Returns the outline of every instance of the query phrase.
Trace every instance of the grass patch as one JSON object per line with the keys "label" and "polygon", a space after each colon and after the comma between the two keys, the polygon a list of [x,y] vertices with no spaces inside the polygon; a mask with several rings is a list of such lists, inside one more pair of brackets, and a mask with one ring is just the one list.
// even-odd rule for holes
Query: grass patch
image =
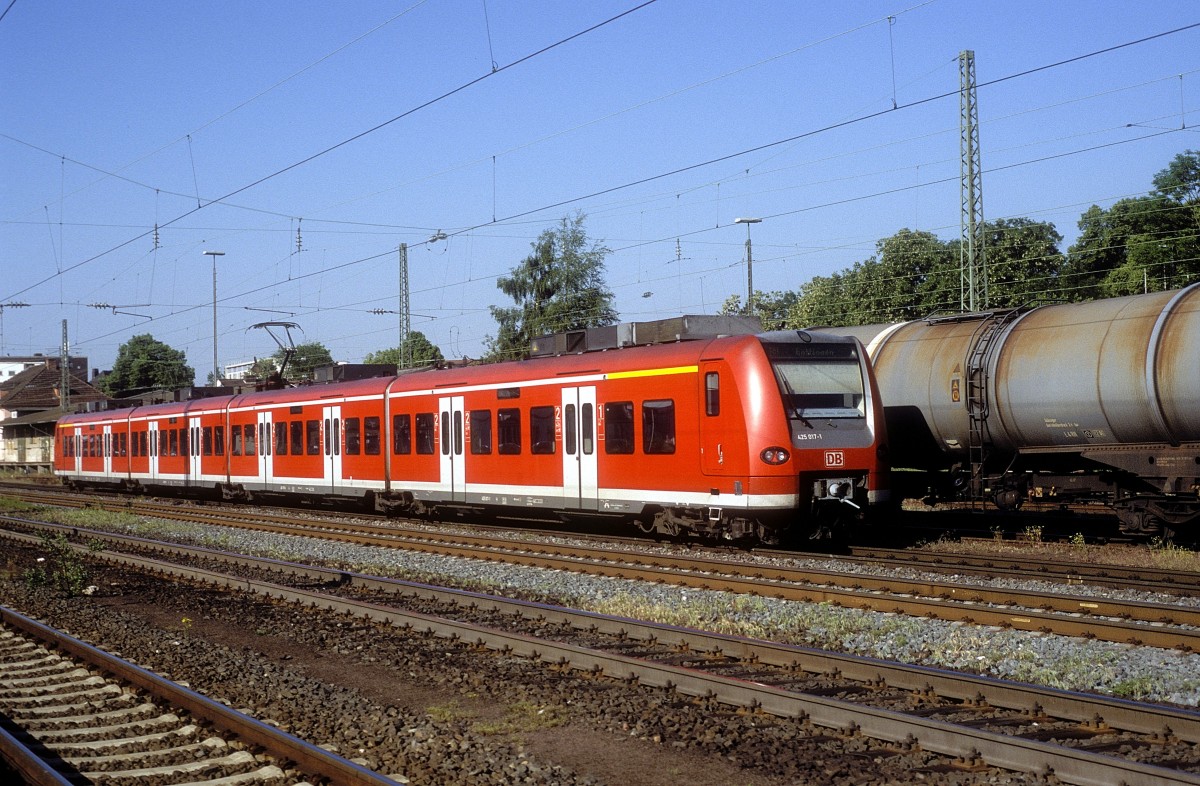
{"label": "grass patch", "polygon": [[480,720],[472,724],[472,730],[483,735],[496,735],[530,733],[545,729],[561,726],[567,722],[568,709],[560,705],[541,705],[524,701],[519,701],[505,708],[504,716],[495,720],[486,721]]}
{"label": "grass patch", "polygon": [[5,514],[15,514],[40,513],[46,510],[43,506],[23,501],[10,496],[0,495],[0,513]]}

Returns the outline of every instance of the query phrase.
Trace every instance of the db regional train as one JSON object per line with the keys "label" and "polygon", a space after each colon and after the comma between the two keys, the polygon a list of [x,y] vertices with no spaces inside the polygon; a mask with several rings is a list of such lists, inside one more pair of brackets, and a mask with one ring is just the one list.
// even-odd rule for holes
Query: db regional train
{"label": "db regional train", "polygon": [[[867,346],[884,400],[893,467],[924,470],[916,475],[932,499],[951,497],[989,500],[1008,510],[1032,499],[1099,502],[1112,507],[1125,534],[1196,540],[1200,532],[1200,283],[1183,289],[1095,301],[932,318],[899,324],[824,329],[836,334],[857,336]],[[901,496],[902,479],[915,473],[893,472],[894,494]]]}
{"label": "db regional train", "polygon": [[432,369],[349,382],[279,389],[67,416],[57,423],[55,472],[69,484],[153,491],[175,490],[243,501],[283,497],[312,501],[353,500],[380,512],[438,516],[480,512],[562,519],[623,518],[649,533],[768,543],[830,533],[889,501],[887,436],[875,381],[859,339],[803,331],[755,332],[743,318],[683,317],[672,320],[631,323],[537,339],[530,360]]}

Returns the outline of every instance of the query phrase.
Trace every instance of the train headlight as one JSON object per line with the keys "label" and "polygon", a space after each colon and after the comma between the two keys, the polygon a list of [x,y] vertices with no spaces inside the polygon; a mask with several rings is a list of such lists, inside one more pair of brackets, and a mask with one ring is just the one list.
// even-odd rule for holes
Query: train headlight
{"label": "train headlight", "polygon": [[770,465],[780,465],[785,463],[790,459],[790,454],[787,449],[782,447],[773,446],[765,449],[760,453],[760,458],[766,463]]}

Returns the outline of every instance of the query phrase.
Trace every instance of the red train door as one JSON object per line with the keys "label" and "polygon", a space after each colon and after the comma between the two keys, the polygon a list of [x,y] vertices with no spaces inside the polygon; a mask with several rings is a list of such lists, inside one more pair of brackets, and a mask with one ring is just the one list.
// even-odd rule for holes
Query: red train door
{"label": "red train door", "polygon": [[747,439],[739,405],[732,387],[732,374],[728,373],[728,364],[703,363],[701,367],[702,405],[699,428],[702,472],[710,476],[738,476],[746,474],[749,470],[747,462]]}
{"label": "red train door", "polygon": [[160,450],[159,435],[159,425],[157,421],[149,421],[148,427],[149,466],[148,469],[149,480],[154,481],[159,478],[159,454]]}
{"label": "red train door", "polygon": [[335,493],[341,484],[342,472],[341,431],[341,406],[328,406],[323,408],[323,428],[325,464],[325,479],[330,492]]}
{"label": "red train door", "polygon": [[77,475],[82,472],[82,429],[78,427],[72,428],[68,438],[73,440],[71,465],[72,463],[72,472]]}
{"label": "red train door", "polygon": [[188,448],[186,457],[187,465],[187,476],[188,484],[192,486],[199,485],[202,479],[201,452],[202,447],[201,432],[201,418],[197,416],[188,416]]}
{"label": "red train door", "polygon": [[[259,465],[258,474],[261,481],[269,487],[273,481],[273,466],[272,457],[273,451],[272,412],[267,412],[257,412],[258,422],[258,459]],[[340,407],[339,411],[336,417],[340,418]],[[337,472],[340,476],[340,465]]]}
{"label": "red train door", "polygon": [[104,425],[103,431],[101,451],[103,458],[103,476],[105,480],[111,479],[113,475],[113,456],[114,450],[112,429],[111,425]]}
{"label": "red train door", "polygon": [[443,492],[449,492],[451,501],[465,501],[464,409],[464,396],[453,396],[439,399],[440,482]]}
{"label": "red train door", "polygon": [[567,506],[596,511],[598,504],[598,474],[596,432],[596,386],[563,388],[562,397],[563,492]]}

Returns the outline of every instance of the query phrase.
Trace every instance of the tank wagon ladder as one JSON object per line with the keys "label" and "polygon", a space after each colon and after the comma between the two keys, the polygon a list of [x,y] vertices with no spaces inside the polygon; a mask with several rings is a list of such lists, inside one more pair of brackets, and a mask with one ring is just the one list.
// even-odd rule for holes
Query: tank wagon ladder
{"label": "tank wagon ladder", "polygon": [[966,365],[967,388],[966,403],[969,421],[968,438],[968,458],[970,465],[970,494],[973,506],[981,504],[984,484],[984,466],[990,454],[991,442],[988,420],[990,406],[988,396],[988,367],[989,355],[995,339],[1010,322],[1021,312],[1018,308],[988,313],[975,330],[971,338]]}

